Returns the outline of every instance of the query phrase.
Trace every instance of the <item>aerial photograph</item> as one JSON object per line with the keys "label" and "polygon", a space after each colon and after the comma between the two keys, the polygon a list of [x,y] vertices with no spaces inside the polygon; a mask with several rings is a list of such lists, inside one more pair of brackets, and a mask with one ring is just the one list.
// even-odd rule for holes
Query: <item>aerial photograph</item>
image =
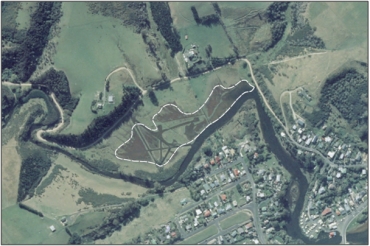
{"label": "aerial photograph", "polygon": [[368,77],[369,45],[369,2],[279,2],[253,1],[177,2],[101,1],[29,2],[1,1],[1,244],[9,245],[132,244],[202,245],[213,244],[303,244],[310,245],[369,244],[368,213],[369,163],[368,159],[369,93]]}

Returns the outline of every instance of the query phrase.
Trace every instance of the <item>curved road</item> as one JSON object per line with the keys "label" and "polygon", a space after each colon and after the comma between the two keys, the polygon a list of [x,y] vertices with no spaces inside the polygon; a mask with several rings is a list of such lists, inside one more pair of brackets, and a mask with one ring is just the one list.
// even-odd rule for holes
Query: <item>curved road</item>
{"label": "curved road", "polygon": [[361,213],[366,209],[368,208],[367,203],[368,202],[364,202],[356,208],[356,214],[355,211],[352,211],[352,216],[347,216],[345,220],[342,225],[342,230],[340,230],[340,232],[342,236],[342,243],[347,245],[346,236],[347,229],[351,222]]}
{"label": "curved road", "polygon": [[[248,63],[248,66],[250,70],[251,74],[251,76],[254,82],[259,93],[260,93],[263,100],[266,106],[282,127],[285,131],[292,143],[293,143],[298,147],[307,151],[313,152],[317,154],[327,163],[332,167],[337,167],[340,165],[334,163],[330,161],[325,157],[320,152],[315,149],[314,149],[307,147],[301,145],[296,142],[291,135],[288,128],[284,125],[276,115],[267,101],[258,84],[255,78],[251,64],[248,59],[245,58],[241,59]],[[366,164],[360,164],[356,165],[351,165],[351,167],[360,166],[366,166]]]}

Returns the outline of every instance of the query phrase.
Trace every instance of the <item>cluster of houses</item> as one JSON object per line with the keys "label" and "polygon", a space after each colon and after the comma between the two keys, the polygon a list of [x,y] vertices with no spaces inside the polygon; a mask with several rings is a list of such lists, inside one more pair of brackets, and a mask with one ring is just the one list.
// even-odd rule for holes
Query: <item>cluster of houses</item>
{"label": "cluster of houses", "polygon": [[[299,144],[316,149],[329,158],[329,159],[338,163],[348,164],[349,163],[354,164],[359,163],[362,161],[367,162],[367,157],[366,153],[362,153],[359,151],[355,151],[354,147],[350,144],[346,144],[341,140],[335,137],[333,133],[330,133],[329,136],[319,136],[313,133],[312,131],[308,132],[305,128],[305,123],[303,119],[299,119],[295,122],[298,124],[293,125],[290,132]],[[325,130],[327,126],[325,124],[322,128],[322,130]],[[298,155],[304,153],[300,150],[298,150]],[[285,132],[281,132],[281,136],[285,136]]]}
{"label": "cluster of houses", "polygon": [[247,221],[245,224],[227,234],[221,235],[209,241],[207,244],[225,244],[225,241],[232,244],[239,242],[247,238],[252,242],[256,243],[254,244],[259,244],[258,236],[256,232],[252,221]]}
{"label": "cluster of houses", "polygon": [[[304,232],[309,236],[313,238],[321,230],[327,231],[336,230],[338,225],[338,221],[347,215],[351,213],[358,205],[362,203],[367,202],[367,184],[363,187],[357,188],[357,192],[353,189],[349,188],[347,193],[342,197],[340,197],[337,203],[328,204],[319,199],[319,195],[315,200],[314,196],[315,192],[318,194],[322,194],[328,191],[323,186],[318,187],[318,183],[317,181],[313,190],[306,208],[301,216],[300,223],[302,227]],[[329,184],[327,189],[335,189],[335,184],[330,182],[334,179],[332,178],[329,173],[327,179]],[[333,234],[331,231],[329,236]]]}
{"label": "cluster of houses", "polygon": [[144,240],[143,244],[169,244],[171,239],[172,239],[172,243],[175,239],[180,239],[179,235],[180,236],[175,223],[170,221],[166,224],[161,226],[160,228],[151,230],[146,236]]}

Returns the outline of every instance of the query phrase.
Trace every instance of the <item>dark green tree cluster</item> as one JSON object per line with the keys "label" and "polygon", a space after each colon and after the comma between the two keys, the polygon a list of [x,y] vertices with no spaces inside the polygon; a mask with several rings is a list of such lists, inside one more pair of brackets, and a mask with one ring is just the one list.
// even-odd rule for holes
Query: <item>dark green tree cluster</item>
{"label": "dark green tree cluster", "polygon": [[299,30],[288,40],[287,41],[288,44],[294,46],[309,47],[323,49],[325,48],[325,44],[321,38],[314,35],[314,31],[308,23],[306,26]]}
{"label": "dark green tree cluster", "polygon": [[212,3],[212,4],[215,10],[218,15],[221,15],[221,10],[217,2],[216,2]]}
{"label": "dark green tree cluster", "polygon": [[271,43],[265,46],[264,49],[267,50],[275,46],[280,40],[283,36],[287,23],[285,20],[285,12],[288,8],[289,2],[273,2],[267,9],[265,15],[266,16],[269,23],[272,23],[272,28],[271,30],[272,34],[272,38]]}
{"label": "dark green tree cluster", "polygon": [[211,148],[208,146],[206,148],[205,146],[202,150],[205,155],[209,157],[212,157],[213,153]]}
{"label": "dark green tree cluster", "polygon": [[[60,105],[63,109],[67,109],[73,111],[77,104],[79,99],[72,97],[70,92],[68,79],[63,71],[57,71],[53,68],[51,68],[41,76],[35,80],[30,81],[34,86],[39,85],[46,86],[48,90],[54,93]],[[40,88],[45,88],[44,86]]]}
{"label": "dark green tree cluster", "polygon": [[[50,29],[56,22],[58,22],[61,16],[61,2],[38,2],[37,7],[31,15],[30,26],[26,33],[20,33],[12,36],[16,42],[21,43],[15,48],[2,52],[2,69],[8,68],[15,74],[18,76],[19,80],[24,82],[28,80],[36,68],[39,57],[42,55],[43,50],[47,44],[49,35]],[[10,35],[7,32],[5,35]]]}
{"label": "dark green tree cluster", "polygon": [[191,10],[193,14],[194,19],[199,26],[199,24],[201,25],[210,26],[214,24],[215,25],[219,24],[220,22],[219,16],[217,14],[213,14],[205,16],[201,18],[200,18],[196,9],[194,6],[191,6]]}
{"label": "dark green tree cluster", "polygon": [[22,209],[24,209],[41,217],[45,216],[43,214],[43,213],[40,212],[30,207],[29,206],[22,203],[18,203],[19,207]]}
{"label": "dark green tree cluster", "polygon": [[153,19],[157,25],[161,34],[167,42],[171,50],[171,54],[172,56],[183,49],[183,48],[180,41],[180,36],[172,26],[173,21],[172,20],[170,9],[167,2],[150,2],[151,14],[152,12]]}
{"label": "dark green tree cluster", "polygon": [[76,148],[82,148],[90,145],[101,137],[102,137],[109,128],[117,122],[120,118],[124,116],[128,117],[127,112],[130,116],[131,108],[139,98],[142,92],[136,87],[129,87],[124,87],[125,94],[122,98],[122,102],[109,114],[105,116],[101,116],[96,118],[87,128],[83,133],[79,134],[60,134],[56,135],[45,133],[44,138],[49,141],[55,142],[61,145],[68,146]]}
{"label": "dark green tree cluster", "polygon": [[153,90],[151,89],[148,90],[148,95],[150,99],[153,104],[153,105],[158,106],[159,104],[158,105],[158,100]]}
{"label": "dark green tree cluster", "polygon": [[285,12],[287,9],[289,5],[289,2],[273,2],[267,9],[265,14],[267,18],[270,23],[277,21],[281,21],[285,20]]}
{"label": "dark green tree cluster", "polygon": [[22,201],[27,195],[32,196],[34,192],[34,190],[40,182],[43,177],[45,176],[51,165],[50,159],[46,157],[47,156],[39,151],[34,151],[32,155],[26,158],[22,161],[19,180],[18,195],[18,201]]}
{"label": "dark green tree cluster", "polygon": [[[332,77],[327,79],[321,91],[321,95],[319,100],[318,107],[312,114],[306,114],[309,121],[314,125],[315,125],[322,120],[326,120],[329,116],[331,112],[331,105],[335,106],[341,114],[343,118],[350,122],[357,122],[361,119],[363,114],[368,111],[368,106],[367,101],[361,99],[361,97],[366,98],[368,97],[368,85],[367,78],[360,74],[354,69],[346,70]],[[367,122],[367,116],[363,123]]]}
{"label": "dark green tree cluster", "polygon": [[102,239],[103,239],[107,236],[112,234],[114,231],[119,230],[121,229],[121,225],[125,225],[132,221],[134,219],[140,217],[140,213],[141,207],[139,203],[135,202],[130,202],[123,206],[123,208],[111,213],[111,215],[107,218],[105,218],[101,226],[86,235],[83,236],[83,238],[89,238],[93,240]]}
{"label": "dark green tree cluster", "polygon": [[211,61],[214,68],[218,67],[223,66],[229,63],[229,62],[233,64],[236,62],[236,58],[232,56],[225,58],[214,58],[212,57]]}

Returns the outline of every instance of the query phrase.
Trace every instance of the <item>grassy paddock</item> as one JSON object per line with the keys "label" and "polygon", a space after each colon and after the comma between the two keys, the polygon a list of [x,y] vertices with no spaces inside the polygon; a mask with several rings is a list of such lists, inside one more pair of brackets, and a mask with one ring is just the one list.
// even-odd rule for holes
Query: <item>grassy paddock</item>
{"label": "grassy paddock", "polygon": [[252,216],[251,215],[248,211],[248,213],[243,211],[237,213],[232,216],[221,221],[220,224],[221,228],[224,230],[234,225],[239,224],[246,222],[251,219]]}
{"label": "grassy paddock", "polygon": [[189,191],[185,187],[172,193],[166,193],[163,198],[157,198],[153,204],[152,202],[147,206],[142,208],[140,213],[140,217],[135,219],[120,230],[113,233],[112,236],[102,240],[97,240],[95,244],[120,244],[123,242],[130,242],[130,240],[140,235],[143,235],[148,232],[153,228],[157,228],[167,223],[168,221],[173,220],[174,216],[182,207],[180,202],[184,197],[189,201],[191,200]]}
{"label": "grassy paddock", "polygon": [[198,233],[188,238],[181,242],[179,243],[182,244],[195,244],[199,243],[216,234],[217,234],[218,231],[216,225],[211,225],[213,226],[210,226]]}
{"label": "grassy paddock", "polygon": [[[44,182],[48,182],[46,180],[41,183],[43,191],[42,194],[37,195],[26,201],[25,204],[35,208],[43,213],[47,216],[60,216],[74,213],[79,209],[90,208],[92,205],[87,205],[83,202],[80,203],[80,196],[79,191],[88,188],[92,188],[97,194],[104,194],[117,197],[117,201],[124,198],[136,198],[140,195],[146,192],[146,189],[128,182],[118,179],[107,178],[99,175],[90,173],[81,167],[79,163],[71,160],[64,155],[60,154],[54,164],[62,166],[67,170],[60,169],[53,179],[50,184],[44,187]],[[92,197],[97,199],[99,195]]]}
{"label": "grassy paddock", "polygon": [[[47,217],[42,218],[36,215],[25,210],[21,209],[16,205],[12,206],[2,210],[2,243],[7,244],[65,244],[68,242],[69,236],[65,231],[62,225],[59,221],[53,220]],[[57,229],[54,233],[48,228],[52,225]]]}
{"label": "grassy paddock", "polygon": [[74,225],[68,226],[68,227],[72,234],[77,233],[78,235],[82,235],[86,234],[92,230],[88,228],[95,228],[93,227],[98,226],[102,223],[103,219],[109,214],[106,212],[90,212],[92,213],[88,213],[80,215],[73,224]]}

